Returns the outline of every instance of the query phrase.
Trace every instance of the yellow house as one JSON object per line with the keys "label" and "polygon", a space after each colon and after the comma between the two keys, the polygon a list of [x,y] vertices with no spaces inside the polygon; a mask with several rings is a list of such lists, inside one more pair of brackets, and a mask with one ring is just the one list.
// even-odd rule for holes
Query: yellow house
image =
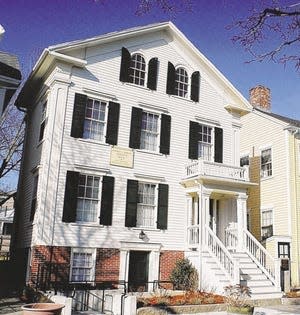
{"label": "yellow house", "polygon": [[250,164],[250,179],[259,185],[249,189],[249,196],[247,205],[249,230],[263,243],[274,258],[288,258],[291,266],[291,286],[300,286],[300,228],[298,223],[300,215],[300,121],[272,113],[270,109],[270,90],[262,86],[258,86],[250,90],[250,102],[254,107],[253,112],[242,117],[241,142],[241,166]]}

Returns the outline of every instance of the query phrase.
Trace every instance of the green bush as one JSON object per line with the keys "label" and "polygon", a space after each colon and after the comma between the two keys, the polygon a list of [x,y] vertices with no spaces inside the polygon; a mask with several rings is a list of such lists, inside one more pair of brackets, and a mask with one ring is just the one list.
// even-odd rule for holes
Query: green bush
{"label": "green bush", "polygon": [[174,285],[174,289],[187,291],[196,290],[198,287],[198,273],[196,269],[191,263],[188,259],[184,258],[184,259],[177,260],[174,268],[171,273],[170,277],[170,281],[172,281]]}

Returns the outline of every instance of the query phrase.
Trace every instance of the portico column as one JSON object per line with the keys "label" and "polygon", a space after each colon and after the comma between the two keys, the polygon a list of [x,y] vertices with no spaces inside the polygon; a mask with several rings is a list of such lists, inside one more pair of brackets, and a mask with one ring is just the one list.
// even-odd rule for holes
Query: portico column
{"label": "portico column", "polygon": [[237,251],[242,251],[244,246],[243,230],[245,229],[246,231],[247,227],[247,208],[246,204],[248,196],[245,194],[239,194],[237,197],[237,226],[238,232],[237,230],[238,236],[237,234],[238,240],[237,247]]}
{"label": "portico column", "polygon": [[209,206],[210,202],[209,201],[211,193],[211,191],[205,190],[202,191],[201,200],[201,216],[200,214],[201,220],[200,225],[202,237],[202,243],[203,245],[207,245],[207,235],[205,231],[205,226],[209,226]]}

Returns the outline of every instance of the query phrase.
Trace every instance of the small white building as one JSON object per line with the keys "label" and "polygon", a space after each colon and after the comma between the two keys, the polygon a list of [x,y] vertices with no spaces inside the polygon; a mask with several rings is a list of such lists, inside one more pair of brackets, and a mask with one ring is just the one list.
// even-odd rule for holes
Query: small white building
{"label": "small white building", "polygon": [[125,281],[130,290],[151,290],[157,281],[167,281],[177,259],[188,256],[200,273],[200,287],[222,290],[225,284],[246,281],[256,296],[266,292],[275,297],[279,290],[275,261],[260,259],[257,255],[265,258],[265,250],[247,230],[246,221],[247,188],[251,186],[246,168],[239,167],[241,117],[251,110],[250,104],[196,47],[170,22],[166,22],[107,34],[92,38],[49,47],[43,52],[17,99],[17,105],[27,111],[25,146],[17,202],[17,240],[15,252],[20,257],[28,257],[27,282],[37,282],[41,269],[49,265],[60,265],[58,278],[69,283],[88,282]]}

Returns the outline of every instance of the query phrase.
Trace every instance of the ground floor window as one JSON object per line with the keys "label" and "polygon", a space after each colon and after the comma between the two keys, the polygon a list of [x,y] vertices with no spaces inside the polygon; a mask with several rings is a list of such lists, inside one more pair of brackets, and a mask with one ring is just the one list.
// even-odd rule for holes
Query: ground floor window
{"label": "ground floor window", "polygon": [[95,263],[95,251],[90,249],[73,249],[72,251],[71,262],[71,279],[69,279],[73,282],[90,282],[94,281]]}
{"label": "ground floor window", "polygon": [[290,243],[286,242],[278,242],[278,257],[281,258],[290,258]]}

